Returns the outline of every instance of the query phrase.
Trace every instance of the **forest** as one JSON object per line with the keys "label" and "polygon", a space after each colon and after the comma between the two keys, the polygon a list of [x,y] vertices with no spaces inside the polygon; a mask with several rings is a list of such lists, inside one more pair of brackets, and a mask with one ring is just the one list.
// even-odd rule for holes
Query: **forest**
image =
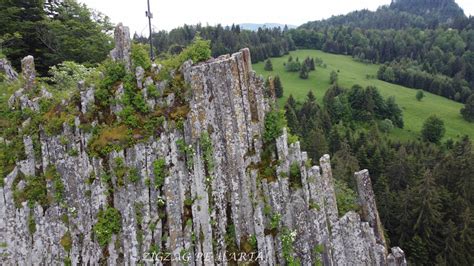
{"label": "forest", "polygon": [[[410,262],[416,265],[474,265],[474,223],[474,145],[468,137],[443,140],[444,124],[434,115],[425,121],[421,138],[405,141],[386,137],[383,133],[395,127],[403,128],[403,112],[394,98],[383,98],[375,86],[362,87],[356,84],[349,88],[339,86],[336,74],[332,79],[332,84],[319,105],[313,93],[309,93],[304,101],[297,101],[291,95],[282,107],[289,131],[299,139],[303,148],[315,162],[322,154],[331,153],[335,178],[344,184],[345,191],[355,190],[354,180],[350,178],[357,169],[370,169],[378,207],[387,238],[392,246],[398,245],[404,249]],[[315,49],[330,53],[349,55],[359,62],[380,64],[377,79],[425,91],[465,104],[460,112],[466,121],[474,122],[474,18],[466,16],[453,0],[399,0],[373,11],[363,10],[321,21],[309,22],[296,29],[280,28],[261,28],[256,31],[242,30],[238,25],[224,26],[185,25],[174,30],[156,32],[151,36],[154,49],[158,52],[158,61],[173,64],[183,63],[179,55],[187,52],[189,44],[210,45],[210,54],[215,57],[249,47],[253,63],[285,55],[296,49]],[[0,0],[0,58],[7,57],[16,69],[20,69],[20,59],[31,53],[37,58],[36,67],[44,82],[52,86],[59,84],[74,86],[82,75],[97,75],[96,68],[124,77],[121,68],[104,61],[112,47],[111,34],[112,25],[108,17],[72,0],[52,1]],[[132,128],[154,128],[156,121],[142,121],[148,114],[140,97],[131,93],[129,108],[124,110],[121,118]],[[148,37],[135,35],[136,62],[149,63],[145,50],[139,43],[148,43]],[[116,81],[104,79],[98,89],[99,96],[107,104],[114,97],[104,88]],[[282,96],[285,86],[278,78],[267,82],[268,88],[277,88],[270,95]],[[6,150],[2,150],[2,175],[4,165],[11,165],[14,159],[7,159]],[[3,122],[9,120],[2,117],[2,136],[16,132],[4,129]],[[77,79],[65,80],[62,71],[74,75]],[[311,63],[304,62],[302,67],[311,69]],[[2,106],[0,116],[9,115]]]}

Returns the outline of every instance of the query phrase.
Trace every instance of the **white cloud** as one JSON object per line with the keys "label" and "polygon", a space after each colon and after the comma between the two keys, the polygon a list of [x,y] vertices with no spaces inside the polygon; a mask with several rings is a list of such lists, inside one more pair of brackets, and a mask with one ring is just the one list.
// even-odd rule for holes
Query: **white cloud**
{"label": "white cloud", "polygon": [[[169,30],[185,24],[194,24],[198,23],[214,25],[218,24],[229,25],[233,23],[277,23],[297,25],[310,21],[324,18],[366,8],[374,10],[379,6],[389,4],[392,0],[311,0],[274,1],[266,0],[240,0],[236,1],[202,0],[185,1],[181,0],[150,0],[152,11],[154,15],[153,24],[155,30],[162,29]],[[114,23],[122,22],[131,28],[132,33],[146,34],[148,23],[144,13],[147,8],[147,0],[79,0],[87,5],[108,15]],[[458,0],[456,2],[465,10],[466,15],[474,15],[474,0]]]}

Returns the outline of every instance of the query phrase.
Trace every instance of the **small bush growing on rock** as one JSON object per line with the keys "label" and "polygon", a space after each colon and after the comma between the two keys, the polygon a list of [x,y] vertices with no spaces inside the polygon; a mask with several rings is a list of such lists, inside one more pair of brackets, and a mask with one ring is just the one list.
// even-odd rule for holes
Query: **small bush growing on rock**
{"label": "small bush growing on rock", "polygon": [[141,66],[144,70],[147,70],[151,68],[151,60],[149,55],[148,46],[143,44],[135,43],[133,43],[132,46],[131,53],[132,65],[135,67]]}
{"label": "small bush growing on rock", "polygon": [[264,142],[267,143],[273,142],[276,138],[280,136],[282,133],[283,128],[286,126],[286,122],[284,112],[281,112],[277,110],[272,110],[274,111],[271,111],[266,115],[264,124],[265,128],[263,136]]}
{"label": "small bush growing on rock", "polygon": [[121,229],[121,216],[120,212],[116,209],[109,206],[107,209],[99,211],[98,215],[98,219],[97,223],[93,227],[94,232],[100,246],[106,246],[111,239],[113,234],[119,233]]}
{"label": "small bush growing on rock", "polygon": [[290,186],[293,188],[298,188],[302,186],[301,179],[301,173],[300,166],[298,162],[293,162],[290,167]]}
{"label": "small bush growing on rock", "polygon": [[355,192],[347,186],[347,184],[343,181],[336,179],[335,180],[335,189],[337,205],[338,208],[339,216],[343,216],[346,213],[350,211],[357,211],[359,210],[359,206],[357,202],[357,196]]}
{"label": "small bush growing on rock", "polygon": [[166,175],[166,163],[164,159],[158,159],[153,162],[153,170],[155,178],[155,186],[156,188],[160,188],[164,183]]}
{"label": "small bush growing on rock", "polygon": [[65,251],[69,253],[72,247],[72,238],[70,233],[68,230],[62,237],[60,241],[61,246],[63,247]]}

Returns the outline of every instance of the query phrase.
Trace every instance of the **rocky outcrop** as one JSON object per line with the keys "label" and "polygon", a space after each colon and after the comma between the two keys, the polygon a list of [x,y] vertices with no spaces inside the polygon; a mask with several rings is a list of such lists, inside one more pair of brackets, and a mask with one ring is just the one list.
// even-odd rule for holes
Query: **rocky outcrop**
{"label": "rocky outcrop", "polygon": [[[322,156],[318,166],[310,165],[307,154],[300,150],[299,142],[289,143],[285,129],[277,140],[274,153],[275,173],[272,178],[262,176],[262,167],[271,167],[262,163],[264,122],[271,100],[265,98],[263,80],[252,71],[249,49],[237,53],[220,57],[195,65],[187,61],[180,70],[191,91],[188,113],[181,128],[173,121],[165,121],[160,137],[152,137],[120,151],[113,151],[103,158],[89,156],[88,145],[91,135],[82,125],[78,116],[73,125],[65,123],[61,136],[49,136],[40,130],[40,156],[36,156],[31,138],[23,139],[27,157],[5,179],[4,186],[0,188],[0,240],[0,264],[40,264],[55,265],[70,261],[73,265],[86,264],[134,265],[140,263],[207,265],[227,265],[239,259],[246,261],[252,260],[262,265],[286,265],[288,261],[297,261],[304,265],[320,263],[324,265],[405,265],[404,253],[395,247],[390,254],[384,241],[367,170],[356,174],[363,212],[362,216],[352,211],[339,218],[329,155]],[[56,195],[58,184],[63,184],[62,198],[46,205],[35,202],[19,202],[14,191],[20,191],[26,186],[22,176],[48,175],[47,170],[53,167],[57,172],[57,177],[46,179],[47,194]],[[109,206],[119,211],[119,229],[105,245],[101,246],[94,226],[98,223],[98,214]],[[94,87],[87,88],[82,84],[80,91],[80,111],[84,114],[94,100]],[[162,83],[147,79],[139,69],[136,74],[150,86],[163,87]],[[170,104],[174,96],[170,94],[156,101],[156,107]],[[290,178],[290,169],[299,169],[296,186]],[[130,174],[133,169],[135,177],[133,181]],[[123,169],[129,169],[124,178]]]}
{"label": "rocky outcrop", "polygon": [[12,67],[10,63],[7,59],[3,58],[4,59],[0,59],[0,73],[4,74],[7,79],[11,81],[15,80],[18,78],[18,74],[17,73]]}
{"label": "rocky outcrop", "polygon": [[115,44],[115,48],[110,52],[110,55],[113,60],[120,60],[124,62],[126,67],[130,72],[131,68],[131,43],[130,32],[128,27],[122,25],[120,22],[116,27],[114,33]]}
{"label": "rocky outcrop", "polygon": [[29,55],[31,56],[27,56],[21,60],[22,72],[23,77],[25,80],[25,90],[27,91],[31,91],[35,86],[36,71],[35,68],[34,60],[33,56]]}

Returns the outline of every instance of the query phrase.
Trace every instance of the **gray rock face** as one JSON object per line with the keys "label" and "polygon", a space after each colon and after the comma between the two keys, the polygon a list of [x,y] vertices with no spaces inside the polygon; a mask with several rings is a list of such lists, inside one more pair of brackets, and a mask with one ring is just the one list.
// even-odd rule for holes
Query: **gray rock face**
{"label": "gray rock face", "polygon": [[[89,264],[132,265],[143,263],[182,265],[187,261],[191,265],[226,265],[243,254],[263,265],[286,265],[289,260],[299,261],[303,266],[319,263],[326,265],[405,265],[404,252],[395,247],[390,255],[378,232],[380,224],[374,217],[378,216],[367,172],[356,173],[361,201],[368,211],[362,217],[354,211],[338,216],[329,155],[322,157],[319,166],[308,166],[306,153],[301,152],[299,142],[288,144],[286,129],[277,140],[277,162],[275,178],[262,178],[259,167],[265,116],[271,103],[264,96],[263,80],[252,71],[249,50],[245,49],[240,52],[195,65],[188,61],[180,70],[191,90],[190,109],[182,129],[175,128],[172,121],[165,121],[160,138],[151,138],[126,149],[112,152],[105,158],[89,157],[87,150],[91,134],[83,131],[79,117],[73,125],[64,124],[62,136],[49,136],[40,132],[41,158],[35,157],[34,144],[28,136],[24,141],[27,157],[5,179],[5,186],[0,189],[0,241],[4,241],[0,246],[0,264],[35,264],[58,265],[68,259],[75,265]],[[40,169],[44,170],[53,165],[64,187],[63,200],[43,207],[37,203],[15,202],[14,192],[25,187],[24,181],[14,182],[21,175],[33,176]],[[109,205],[120,212],[120,232],[113,235],[106,246],[101,247],[93,229],[98,220],[98,213]],[[93,87],[81,90],[81,110],[84,114],[94,97]],[[294,186],[289,179],[290,166],[295,164],[300,168],[301,186]],[[55,186],[52,180],[47,180],[47,192],[54,196]],[[129,173],[124,176],[117,165],[121,160]],[[158,255],[168,253],[171,262],[157,260]],[[150,86],[161,86],[144,76]],[[114,53],[123,55],[125,48],[116,49]],[[136,176],[133,182],[129,175],[133,168]],[[32,220],[35,225],[35,231],[28,230]],[[171,104],[174,98],[173,94],[166,96]],[[70,241],[70,246],[65,245],[65,239]],[[110,179],[104,178],[106,171]]]}
{"label": "gray rock face", "polygon": [[130,58],[131,50],[131,45],[130,32],[128,27],[122,25],[120,22],[116,27],[114,32],[115,48],[111,51],[110,55],[112,59],[116,61],[118,60],[123,61],[126,67],[130,72],[131,68],[131,56]]}
{"label": "gray rock face", "polygon": [[0,73],[3,73],[6,77],[8,80],[12,81],[17,79],[18,78],[18,74],[12,67],[10,63],[7,59],[0,59]]}
{"label": "gray rock face", "polygon": [[34,60],[33,56],[29,55],[22,59],[21,62],[22,70],[22,74],[25,80],[25,88],[27,91],[31,91],[35,86],[36,71],[35,68]]}

